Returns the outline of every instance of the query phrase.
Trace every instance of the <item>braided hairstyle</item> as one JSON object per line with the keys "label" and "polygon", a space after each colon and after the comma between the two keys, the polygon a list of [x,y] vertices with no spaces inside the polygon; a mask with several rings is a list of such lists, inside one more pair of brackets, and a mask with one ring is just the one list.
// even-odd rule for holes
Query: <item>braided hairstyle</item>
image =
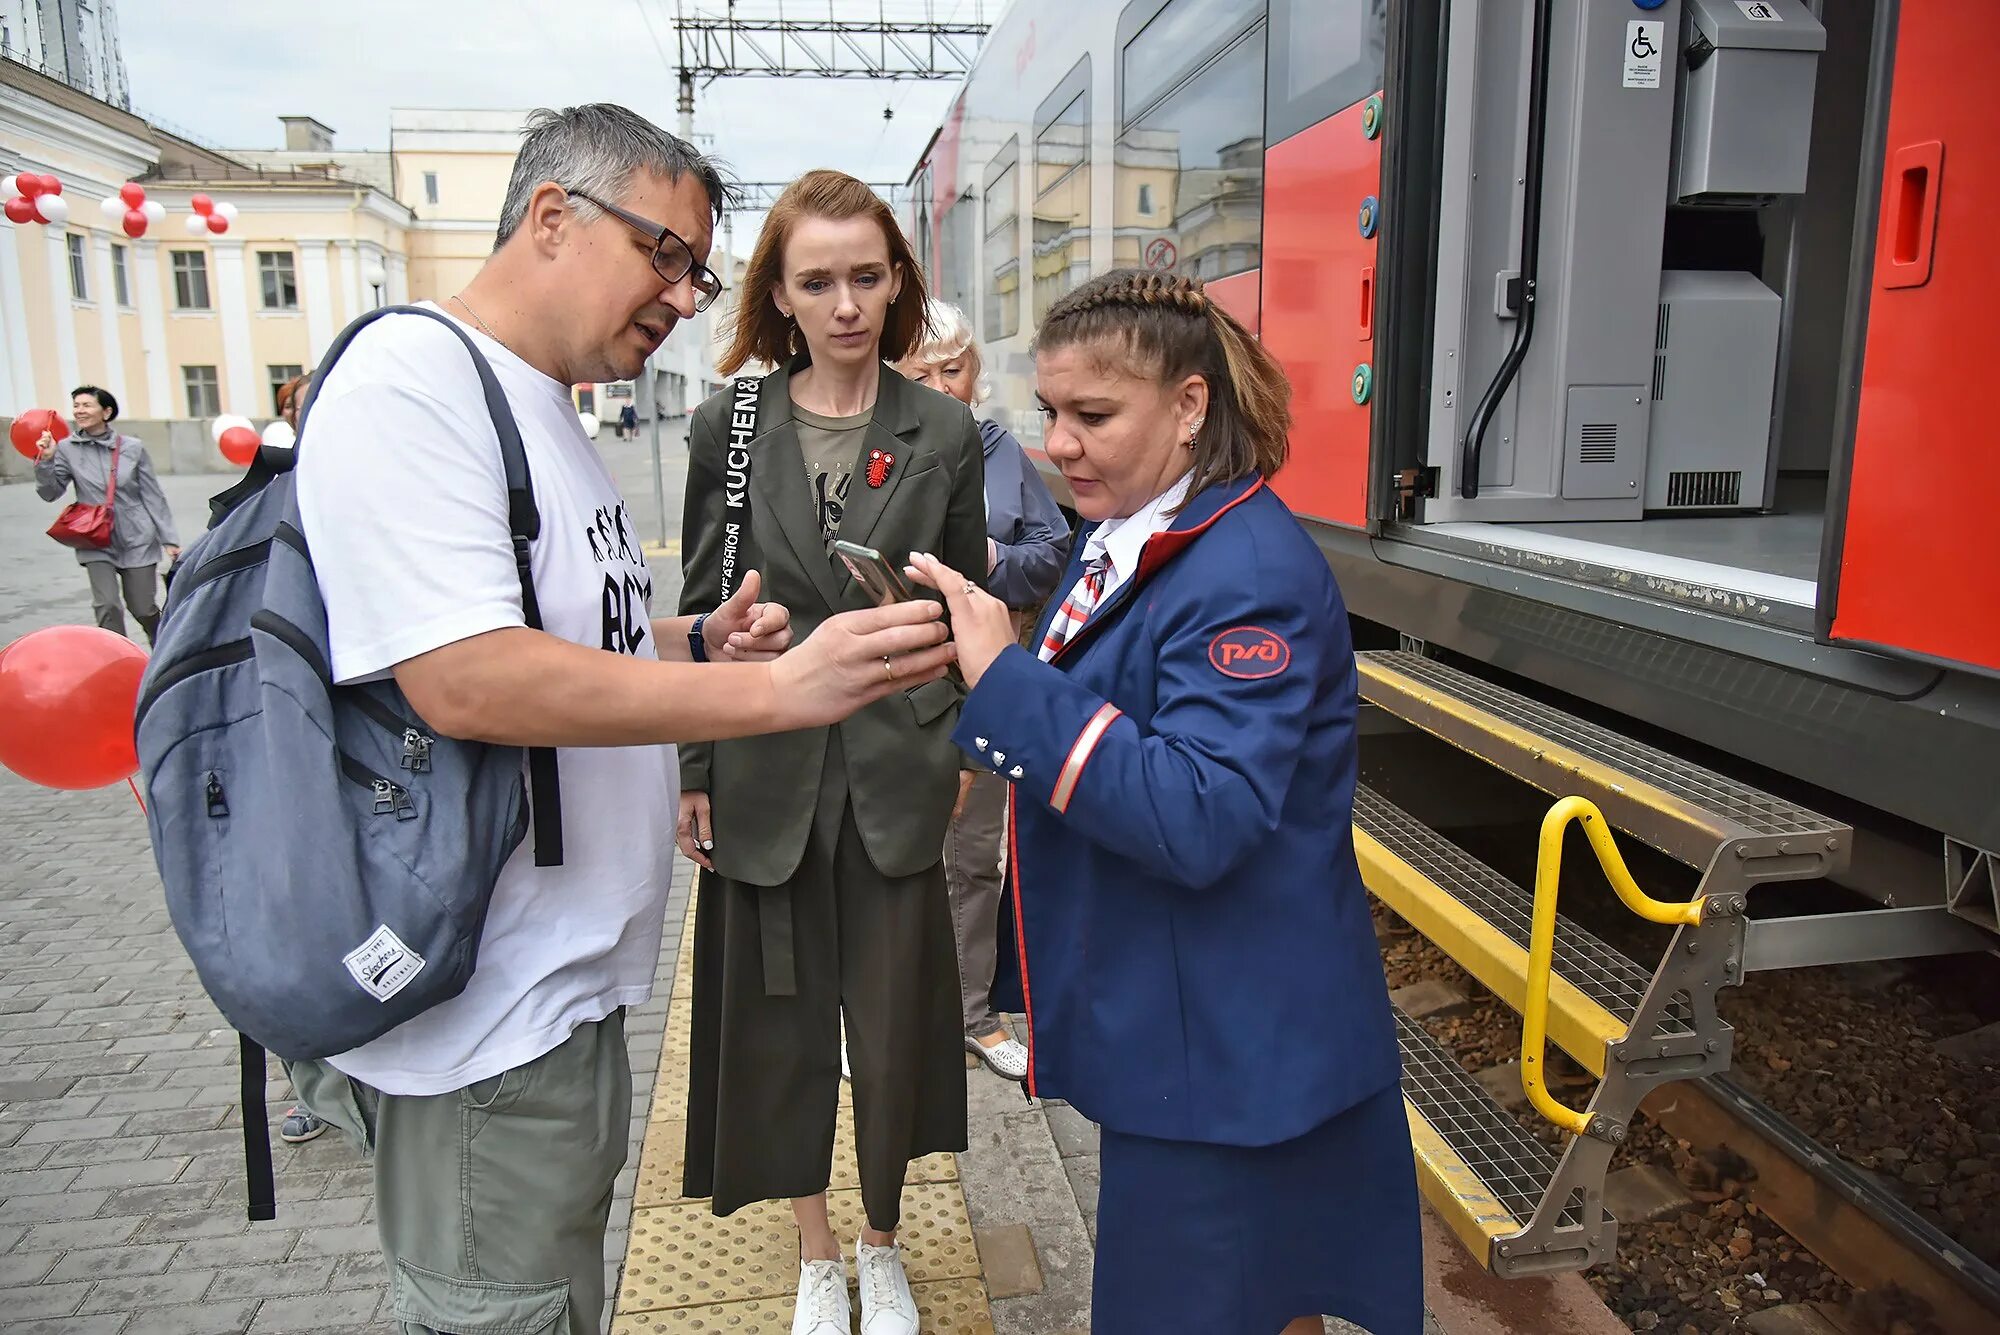
{"label": "braided hairstyle", "polygon": [[1127,372],[1167,384],[1198,374],[1208,383],[1209,404],[1195,442],[1190,496],[1209,486],[1256,475],[1269,479],[1284,465],[1288,451],[1290,385],[1278,363],[1233,316],[1207,296],[1200,281],[1167,272],[1121,269],[1092,278],[1054,302],[1035,338],[1036,353],[1082,345],[1118,362]]}

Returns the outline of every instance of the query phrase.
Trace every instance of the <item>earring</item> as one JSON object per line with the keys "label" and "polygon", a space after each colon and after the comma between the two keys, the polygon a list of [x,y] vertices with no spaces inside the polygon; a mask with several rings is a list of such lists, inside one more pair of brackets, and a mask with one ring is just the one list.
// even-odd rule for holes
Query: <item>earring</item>
{"label": "earring", "polygon": [[1196,419],[1190,425],[1188,439],[1185,447],[1191,450],[1196,448],[1198,434],[1204,419]]}
{"label": "earring", "polygon": [[797,355],[799,344],[799,330],[794,317],[788,332],[788,352],[793,355]]}

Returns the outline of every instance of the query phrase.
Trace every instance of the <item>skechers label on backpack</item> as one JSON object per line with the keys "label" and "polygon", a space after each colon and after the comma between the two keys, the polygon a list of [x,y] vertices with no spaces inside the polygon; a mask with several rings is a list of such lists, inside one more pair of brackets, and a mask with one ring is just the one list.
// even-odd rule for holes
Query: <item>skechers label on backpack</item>
{"label": "skechers label on backpack", "polygon": [[[327,619],[295,496],[294,461],[310,442],[310,406],[340,355],[365,326],[389,314],[436,319],[458,335],[480,380],[504,462],[511,532],[526,623],[541,627],[528,558],[539,523],[520,434],[493,371],[464,332],[436,311],[396,306],[368,313],[342,331],[317,370],[292,451],[262,450],[242,483],[212,501],[213,521],[181,560],[137,704],[136,733],[151,835],[173,925],[212,1000],[242,1037],[244,1125],[253,1219],[274,1215],[264,1110],[265,1048],[287,1059],[321,1058],[356,1048],[462,991],[471,975],[492,891],[502,866],[525,836],[532,805],[537,864],[562,862],[554,751],[526,751],[532,801],[524,791],[522,749],[441,738],[414,712],[392,680],[337,686],[331,680]],[[395,478],[383,478],[384,504],[394,501]]]}

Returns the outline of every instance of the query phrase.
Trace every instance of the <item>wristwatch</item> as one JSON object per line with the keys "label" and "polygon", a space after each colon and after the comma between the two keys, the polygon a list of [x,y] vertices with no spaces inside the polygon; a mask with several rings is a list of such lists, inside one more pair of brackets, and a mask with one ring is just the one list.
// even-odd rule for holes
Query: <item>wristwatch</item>
{"label": "wristwatch", "polygon": [[695,617],[688,632],[691,657],[694,662],[707,662],[709,658],[703,632],[704,624],[709,614],[705,612]]}

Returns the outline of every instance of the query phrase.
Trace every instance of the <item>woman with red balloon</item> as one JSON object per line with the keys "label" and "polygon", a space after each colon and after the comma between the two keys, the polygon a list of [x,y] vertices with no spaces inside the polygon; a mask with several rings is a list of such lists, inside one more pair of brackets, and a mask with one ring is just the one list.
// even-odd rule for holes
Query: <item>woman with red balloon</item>
{"label": "woman with red balloon", "polygon": [[173,516],[143,443],[112,428],[119,412],[117,400],[109,391],[85,384],[72,392],[73,433],[58,433],[63,423],[50,412],[28,453],[34,458],[37,489],[43,500],[56,501],[73,487],[80,506],[107,506],[112,514],[108,541],[102,546],[77,543],[67,538],[88,576],[97,625],[120,635],[126,632],[119,594],[151,642],[159,617],[159,567],[163,558],[178,558],[180,547]]}

